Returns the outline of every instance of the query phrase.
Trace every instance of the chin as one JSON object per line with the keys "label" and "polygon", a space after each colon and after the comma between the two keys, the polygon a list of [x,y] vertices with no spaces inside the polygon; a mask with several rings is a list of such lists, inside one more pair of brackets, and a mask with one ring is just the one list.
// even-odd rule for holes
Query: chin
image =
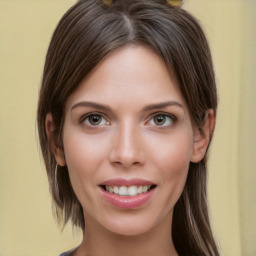
{"label": "chin", "polygon": [[153,220],[149,220],[151,219],[147,217],[139,217],[135,215],[138,213],[133,212],[133,217],[123,218],[116,218],[114,222],[113,221],[109,222],[105,225],[104,225],[107,230],[118,235],[125,236],[138,236],[144,234],[153,230],[156,225],[157,227],[157,221]]}
{"label": "chin", "polygon": [[145,227],[139,227],[131,225],[128,227],[113,227],[110,229],[108,230],[115,234],[121,236],[125,236],[129,237],[134,236],[138,236],[143,234],[146,233],[151,230],[151,228]]}

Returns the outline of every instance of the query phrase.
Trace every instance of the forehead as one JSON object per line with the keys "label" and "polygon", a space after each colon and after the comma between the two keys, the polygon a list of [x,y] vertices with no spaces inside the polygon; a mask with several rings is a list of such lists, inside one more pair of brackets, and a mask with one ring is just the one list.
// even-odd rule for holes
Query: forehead
{"label": "forehead", "polygon": [[175,100],[180,102],[181,104],[186,105],[174,75],[171,74],[164,62],[152,49],[139,45],[128,45],[116,50],[102,61],[90,74],[85,77],[76,90],[72,93],[67,102],[67,109],[79,101],[87,100],[94,101],[103,101],[107,104],[115,104],[118,106],[136,104],[137,107],[144,104],[157,103],[160,101],[166,101]]}

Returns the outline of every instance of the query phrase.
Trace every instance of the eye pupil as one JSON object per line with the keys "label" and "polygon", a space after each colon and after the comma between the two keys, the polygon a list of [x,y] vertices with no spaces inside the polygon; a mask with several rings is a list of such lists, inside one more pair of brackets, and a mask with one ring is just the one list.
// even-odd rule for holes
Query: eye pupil
{"label": "eye pupil", "polygon": [[165,123],[166,119],[166,117],[162,115],[156,115],[158,116],[154,117],[154,121],[157,125],[161,125]]}
{"label": "eye pupil", "polygon": [[102,117],[98,115],[92,115],[89,117],[89,121],[91,125],[98,125],[101,121]]}

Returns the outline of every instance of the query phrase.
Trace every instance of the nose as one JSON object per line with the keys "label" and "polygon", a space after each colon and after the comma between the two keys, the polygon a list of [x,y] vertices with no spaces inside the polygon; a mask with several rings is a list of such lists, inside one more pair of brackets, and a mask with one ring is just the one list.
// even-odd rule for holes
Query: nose
{"label": "nose", "polygon": [[122,126],[116,131],[115,136],[112,142],[112,147],[109,155],[110,163],[121,166],[127,169],[133,166],[140,166],[144,164],[145,160],[145,151],[144,146],[143,139],[138,127],[134,127],[128,124]]}

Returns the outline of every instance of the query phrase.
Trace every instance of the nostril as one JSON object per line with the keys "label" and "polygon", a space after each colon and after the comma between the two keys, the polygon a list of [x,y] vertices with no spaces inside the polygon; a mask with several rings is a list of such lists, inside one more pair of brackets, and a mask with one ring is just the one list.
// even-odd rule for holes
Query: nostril
{"label": "nostril", "polygon": [[145,157],[145,153],[138,145],[130,146],[131,142],[127,142],[125,143],[120,143],[117,145],[115,144],[109,154],[109,159],[111,163],[117,166],[131,167],[132,166],[138,166],[144,163]]}
{"label": "nostril", "polygon": [[114,164],[121,165],[123,164],[119,161],[114,161]]}
{"label": "nostril", "polygon": [[115,161],[114,164],[118,165],[116,166],[121,166],[121,165],[125,167],[137,166],[141,165],[141,163],[137,161],[135,162],[121,161],[123,162],[119,161]]}

